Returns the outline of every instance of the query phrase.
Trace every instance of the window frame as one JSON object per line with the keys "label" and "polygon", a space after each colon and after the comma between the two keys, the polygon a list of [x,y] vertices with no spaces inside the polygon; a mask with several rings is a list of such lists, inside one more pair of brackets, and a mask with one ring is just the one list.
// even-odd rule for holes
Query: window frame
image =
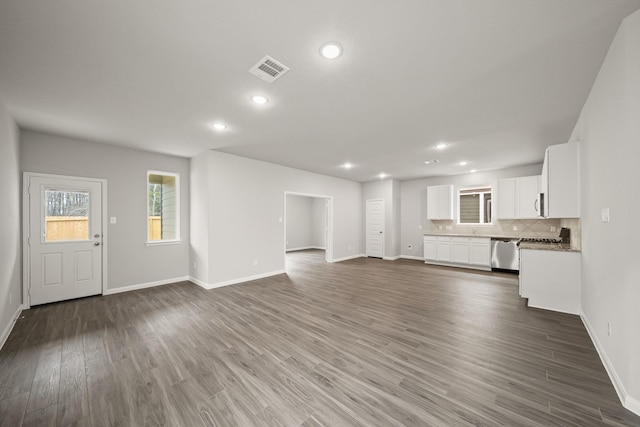
{"label": "window frame", "polygon": [[[180,210],[181,212],[180,182],[180,173],[152,170],[148,170],[146,176],[146,226],[146,245],[149,246],[175,244],[182,243],[180,229],[181,225]],[[149,237],[150,233],[149,220],[150,215],[149,204],[149,190],[150,178],[152,175],[156,175],[166,177],[172,177],[175,181],[175,207],[174,205],[175,213],[175,236],[170,239],[150,240]]]}
{"label": "window frame", "polygon": [[[493,201],[494,200],[493,193],[493,185],[477,185],[458,188],[457,193],[457,225],[466,226],[490,226],[494,224]],[[481,222],[475,223],[461,222],[461,195],[480,194],[479,215],[480,222],[484,220],[484,216],[485,195],[490,193],[491,209],[490,213],[491,217],[489,222]],[[481,191],[487,189],[490,191]],[[475,192],[472,190],[478,190]]]}

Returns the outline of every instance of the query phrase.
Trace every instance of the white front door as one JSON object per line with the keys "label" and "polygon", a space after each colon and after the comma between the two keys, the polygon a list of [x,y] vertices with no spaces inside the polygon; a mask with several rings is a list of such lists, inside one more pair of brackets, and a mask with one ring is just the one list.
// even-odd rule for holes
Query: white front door
{"label": "white front door", "polygon": [[366,255],[369,257],[383,258],[384,254],[384,236],[383,232],[384,228],[384,200],[380,199],[366,200]]}
{"label": "white front door", "polygon": [[89,180],[58,177],[36,176],[28,176],[28,223],[27,236],[29,305],[36,305],[100,294],[102,293],[102,260],[103,256],[102,207],[102,183],[98,180]]}

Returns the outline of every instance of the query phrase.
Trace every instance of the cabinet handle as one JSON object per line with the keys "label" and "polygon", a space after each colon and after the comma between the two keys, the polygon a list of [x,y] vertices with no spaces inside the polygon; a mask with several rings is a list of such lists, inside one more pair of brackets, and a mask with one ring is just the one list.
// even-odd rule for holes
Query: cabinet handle
{"label": "cabinet handle", "polygon": [[538,210],[538,200],[537,198],[534,202],[534,208],[537,213]]}

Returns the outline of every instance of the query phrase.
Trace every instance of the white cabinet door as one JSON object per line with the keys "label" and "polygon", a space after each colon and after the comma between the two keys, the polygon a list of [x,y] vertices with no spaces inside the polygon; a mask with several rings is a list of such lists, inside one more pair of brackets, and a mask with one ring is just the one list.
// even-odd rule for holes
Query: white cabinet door
{"label": "white cabinet door", "polygon": [[472,239],[470,243],[470,264],[481,266],[490,267],[491,265],[491,252],[490,239],[486,238],[480,238],[476,239]]}
{"label": "white cabinet door", "polygon": [[451,262],[451,242],[449,237],[445,240],[439,237],[437,244],[437,261],[446,262]]}
{"label": "white cabinet door", "polygon": [[424,256],[425,260],[436,261],[437,259],[437,238],[424,237]]}
{"label": "white cabinet door", "polygon": [[511,178],[507,179],[502,179],[497,182],[497,200],[496,219],[512,219],[516,217],[516,182],[515,178]]}
{"label": "white cabinet door", "polygon": [[451,249],[451,262],[459,264],[469,264],[470,251],[469,238],[452,238]]}
{"label": "white cabinet door", "polygon": [[530,176],[528,177],[521,177],[516,179],[516,218],[525,219],[534,219],[539,218],[536,206],[537,197],[540,190],[540,184],[541,176]]}
{"label": "white cabinet door", "polygon": [[548,147],[545,156],[545,160],[543,166],[543,174],[541,182],[542,190],[545,194],[545,217],[552,218],[579,218],[580,214],[578,152],[578,145],[576,141],[563,144],[555,145]]}
{"label": "white cabinet door", "polygon": [[427,219],[432,220],[454,220],[453,209],[453,185],[440,185],[438,186],[431,186],[427,187]]}
{"label": "white cabinet door", "polygon": [[543,250],[535,250],[521,249],[520,254],[520,292],[521,296],[528,299],[528,306],[573,314],[579,314],[581,305],[580,274],[580,252],[570,252]]}

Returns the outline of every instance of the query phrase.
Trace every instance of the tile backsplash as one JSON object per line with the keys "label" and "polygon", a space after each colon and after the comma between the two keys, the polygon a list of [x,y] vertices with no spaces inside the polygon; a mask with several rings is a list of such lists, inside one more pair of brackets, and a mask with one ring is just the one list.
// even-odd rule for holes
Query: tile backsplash
{"label": "tile backsplash", "polygon": [[[428,221],[428,232],[435,234],[465,234],[483,236],[500,236],[521,238],[522,237],[539,237],[543,238],[554,237],[558,237],[562,222],[567,220],[553,219],[516,219],[512,220],[497,220],[492,224],[477,226],[457,224],[455,220],[436,220]],[[572,228],[572,239],[575,234]],[[553,226],[556,231],[550,231]],[[516,226],[517,230],[513,229]]]}

